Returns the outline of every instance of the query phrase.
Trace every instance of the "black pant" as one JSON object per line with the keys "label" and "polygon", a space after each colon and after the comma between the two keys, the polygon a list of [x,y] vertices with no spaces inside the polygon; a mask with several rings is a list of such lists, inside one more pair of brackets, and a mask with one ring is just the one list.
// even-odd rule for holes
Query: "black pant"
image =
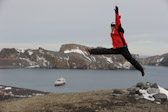
{"label": "black pant", "polygon": [[143,68],[142,67],[132,56],[129,51],[127,47],[122,47],[124,48],[119,48],[115,49],[111,48],[110,49],[102,48],[91,49],[90,52],[90,54],[99,55],[114,54],[122,54],[122,56],[124,56],[126,60],[127,60],[138,70],[142,72],[143,72]]}

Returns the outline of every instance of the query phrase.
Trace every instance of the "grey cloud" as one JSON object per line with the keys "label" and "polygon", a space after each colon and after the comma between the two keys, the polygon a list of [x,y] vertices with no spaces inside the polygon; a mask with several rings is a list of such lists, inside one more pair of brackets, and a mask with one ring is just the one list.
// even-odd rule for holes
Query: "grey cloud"
{"label": "grey cloud", "polygon": [[[115,5],[119,6],[120,13],[122,17],[122,24],[125,29],[125,37],[129,44],[146,39],[162,43],[167,40],[168,18],[168,8],[164,1],[160,0],[129,0],[125,1],[121,0],[114,1],[108,0],[105,1],[99,0],[44,0],[0,0],[0,43],[16,43],[16,48],[18,43],[27,43],[29,46],[29,43],[35,43],[41,45],[41,43],[51,44],[56,43],[63,44],[68,42],[73,43],[78,43],[88,45],[100,46],[100,44],[103,46],[111,46],[110,31],[110,23],[115,20],[114,9]],[[142,34],[150,34],[146,36]],[[9,47],[5,45],[1,47]],[[53,48],[47,47],[51,50]],[[138,46],[132,46],[136,48]]]}

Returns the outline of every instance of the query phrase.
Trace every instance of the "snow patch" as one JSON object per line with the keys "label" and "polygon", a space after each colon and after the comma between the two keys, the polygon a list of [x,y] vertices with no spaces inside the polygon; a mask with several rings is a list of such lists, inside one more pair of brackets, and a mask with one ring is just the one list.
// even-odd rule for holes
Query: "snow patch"
{"label": "snow patch", "polygon": [[76,49],[66,50],[63,52],[67,54],[68,53],[75,53],[82,54],[87,60],[87,61],[91,62],[92,61],[87,55],[86,57],[87,53],[86,52],[81,50],[78,48]]}
{"label": "snow patch", "polygon": [[65,54],[70,53],[78,53],[84,55],[84,52],[78,48],[77,49],[73,49],[64,51],[64,53],[67,53]]}
{"label": "snow patch", "polygon": [[[120,69],[124,66],[120,63],[117,63],[114,65],[118,67],[116,68]],[[117,65],[117,64],[118,64],[119,65]]]}
{"label": "snow patch", "polygon": [[20,59],[28,62],[30,66],[35,66],[36,64],[36,62],[29,60],[31,59],[23,58],[18,58]]}
{"label": "snow patch", "polygon": [[27,67],[25,68],[39,68],[40,66],[39,65],[36,65]]}
{"label": "snow patch", "polygon": [[69,55],[68,57],[64,57],[65,60],[67,60],[67,66],[69,67],[70,66],[69,61]]}
{"label": "snow patch", "polygon": [[96,62],[96,58],[95,57],[91,55],[91,59],[95,62]]}
{"label": "snow patch", "polygon": [[44,54],[43,50],[41,49],[38,51],[42,54]]}
{"label": "snow patch", "polygon": [[111,58],[106,57],[107,62],[111,63],[112,65],[113,62]]}
{"label": "snow patch", "polygon": [[[158,94],[158,93],[149,94],[147,91],[147,90],[140,89],[139,92],[142,93],[143,97],[148,100],[153,101],[155,101],[155,97],[154,99],[153,95]],[[168,100],[168,91],[165,89],[159,86],[158,85],[159,92],[160,93],[165,94],[167,97]]]}
{"label": "snow patch", "polygon": [[25,51],[26,50],[22,48],[19,48],[15,50],[20,53],[24,53]]}
{"label": "snow patch", "polygon": [[11,87],[6,87],[5,90],[11,90],[13,88]]}
{"label": "snow patch", "polygon": [[112,58],[106,57],[103,55],[102,54],[102,58],[106,59],[108,63],[112,64],[113,63]]}
{"label": "snow patch", "polygon": [[33,96],[41,96],[45,94],[36,93],[33,93]]}
{"label": "snow patch", "polygon": [[27,51],[30,56],[33,54],[33,51],[29,50]]}
{"label": "snow patch", "polygon": [[47,66],[46,63],[49,64],[49,63],[44,57],[40,57],[38,55],[36,59],[38,60],[36,61],[40,61],[43,62],[43,66]]}
{"label": "snow patch", "polygon": [[163,57],[159,59],[158,58],[157,63],[158,63],[163,61],[164,57]]}
{"label": "snow patch", "polygon": [[69,55],[68,57],[64,57],[65,60],[69,61]]}
{"label": "snow patch", "polygon": [[131,63],[126,61],[123,65],[123,68],[128,69],[132,68],[131,67]]}
{"label": "snow patch", "polygon": [[78,67],[76,66],[72,67],[75,69]]}
{"label": "snow patch", "polygon": [[162,58],[161,57],[160,62],[163,61],[164,58]]}
{"label": "snow patch", "polygon": [[84,57],[90,62],[92,62],[92,60],[84,54]]}
{"label": "snow patch", "polygon": [[162,93],[166,95],[168,100],[168,91],[165,89],[159,86],[158,85],[160,92],[161,93]]}
{"label": "snow patch", "polygon": [[156,99],[152,96],[156,94],[150,94],[146,91],[148,90],[142,90],[142,89],[138,91],[141,93],[142,93],[143,97],[148,100],[153,101]]}

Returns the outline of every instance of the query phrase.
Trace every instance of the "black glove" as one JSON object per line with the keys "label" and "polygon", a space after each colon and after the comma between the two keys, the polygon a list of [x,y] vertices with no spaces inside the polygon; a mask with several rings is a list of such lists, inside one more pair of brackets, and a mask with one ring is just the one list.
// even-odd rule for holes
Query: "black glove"
{"label": "black glove", "polygon": [[118,12],[118,6],[116,6],[115,9],[114,8],[116,15]]}

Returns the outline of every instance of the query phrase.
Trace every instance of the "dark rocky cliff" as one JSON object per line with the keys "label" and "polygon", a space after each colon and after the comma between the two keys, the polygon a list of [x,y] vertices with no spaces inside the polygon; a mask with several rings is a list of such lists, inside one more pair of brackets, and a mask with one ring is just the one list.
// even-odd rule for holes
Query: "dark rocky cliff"
{"label": "dark rocky cliff", "polygon": [[141,63],[145,65],[149,65],[160,66],[168,66],[168,53],[166,53],[166,54],[154,56],[146,58],[140,59]]}
{"label": "dark rocky cliff", "polygon": [[[1,50],[0,55],[0,68],[56,68],[75,69],[133,69],[132,65],[128,62],[127,62],[123,56],[119,55],[102,55],[96,56],[98,55],[93,55],[89,56],[84,49],[86,46],[79,45],[75,44],[65,44],[67,45],[62,45],[62,46],[58,52],[46,50],[42,48],[36,49],[37,50],[27,49],[26,50],[20,49],[14,49],[16,48],[9,49],[5,48]],[[137,55],[132,55],[137,59],[139,59],[139,56]]]}

